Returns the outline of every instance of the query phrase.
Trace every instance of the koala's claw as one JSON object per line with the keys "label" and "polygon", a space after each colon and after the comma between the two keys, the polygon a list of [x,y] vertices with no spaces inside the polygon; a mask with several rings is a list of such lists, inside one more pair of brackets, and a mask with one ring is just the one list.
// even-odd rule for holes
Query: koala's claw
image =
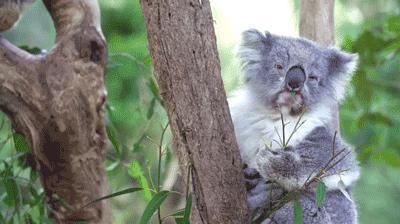
{"label": "koala's claw", "polygon": [[244,172],[245,178],[249,179],[253,179],[260,178],[260,176],[257,170],[253,168],[247,167],[247,165],[245,165],[244,170],[243,168]]}
{"label": "koala's claw", "polygon": [[262,182],[262,178],[256,169],[247,167],[247,165],[245,165],[244,170],[244,175],[245,179],[246,189],[248,191],[252,189],[257,186],[257,183],[258,185],[261,180]]}

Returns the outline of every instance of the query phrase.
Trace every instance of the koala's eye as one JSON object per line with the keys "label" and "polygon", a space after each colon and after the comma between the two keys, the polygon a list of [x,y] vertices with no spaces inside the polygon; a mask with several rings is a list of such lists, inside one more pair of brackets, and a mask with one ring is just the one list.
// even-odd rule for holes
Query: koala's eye
{"label": "koala's eye", "polygon": [[318,77],[314,75],[310,75],[308,78],[313,81],[318,81]]}
{"label": "koala's eye", "polygon": [[284,67],[280,64],[275,64],[275,68],[279,70],[282,70],[283,68]]}

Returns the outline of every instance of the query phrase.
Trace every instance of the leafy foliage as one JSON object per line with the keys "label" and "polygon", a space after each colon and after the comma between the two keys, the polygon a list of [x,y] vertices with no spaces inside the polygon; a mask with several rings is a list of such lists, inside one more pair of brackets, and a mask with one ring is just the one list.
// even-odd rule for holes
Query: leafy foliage
{"label": "leafy foliage", "polygon": [[[163,221],[169,217],[177,223],[189,223],[192,196],[182,197],[182,190],[164,185],[176,172],[173,168],[174,159],[170,149],[171,134],[167,131],[164,141],[159,143],[167,119],[157,85],[152,76],[152,62],[148,51],[144,21],[138,1],[122,0],[100,0],[101,6],[102,26],[109,48],[108,68],[106,82],[108,91],[107,120],[107,133],[110,141],[106,164],[111,189],[125,189],[126,191],[113,190],[107,199],[111,201],[116,223],[138,223],[150,201],[158,195],[160,203],[145,212],[155,221],[155,212],[160,213]],[[397,180],[400,167],[400,99],[399,95],[400,91],[400,7],[398,1],[390,0],[384,2],[371,0],[342,1],[337,2],[346,6],[344,10],[339,12],[338,21],[347,15],[356,12],[361,13],[360,22],[348,21],[338,24],[338,34],[344,34],[340,43],[347,51],[360,54],[360,66],[353,79],[347,99],[341,107],[341,131],[357,151],[364,170],[360,185],[354,190],[360,211],[360,223],[396,223],[400,218],[396,209],[400,200],[398,191],[400,184]],[[9,122],[0,114],[0,223],[50,223],[44,203],[44,194],[37,173],[29,167],[30,158],[29,148],[22,136],[12,132]],[[50,47],[54,38],[54,28],[40,0],[35,5],[22,20],[17,30],[5,34],[6,38],[13,41],[23,49],[34,54],[39,54]],[[238,62],[231,57],[232,46],[219,43],[222,69],[224,74],[238,73],[238,66],[233,65]],[[227,89],[232,90],[239,82],[238,77],[224,77]],[[321,189],[316,193],[317,205],[323,204],[323,194],[322,186],[317,186]],[[301,203],[295,203],[295,214],[301,218]],[[184,209],[176,207],[180,201],[185,205]],[[296,0],[295,9],[297,14],[300,4]],[[288,135],[286,141],[291,139]]]}
{"label": "leafy foliage", "polygon": [[147,224],[157,209],[159,209],[161,205],[168,196],[169,195],[169,191],[161,191],[156,194],[155,194],[151,200],[147,205],[144,212],[142,217],[141,218],[139,223],[142,224]]}

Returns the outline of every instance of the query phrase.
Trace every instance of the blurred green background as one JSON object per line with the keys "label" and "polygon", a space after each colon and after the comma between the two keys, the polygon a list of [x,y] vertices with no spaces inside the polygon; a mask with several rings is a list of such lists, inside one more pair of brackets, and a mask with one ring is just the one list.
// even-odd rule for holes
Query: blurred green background
{"label": "blurred green background", "polygon": [[[362,177],[354,189],[359,212],[360,224],[399,223],[400,217],[400,105],[400,1],[394,0],[377,1],[373,0],[359,0],[347,1],[336,1],[335,10],[337,45],[350,52],[357,52],[360,56],[360,66],[348,90],[348,98],[341,107],[341,133],[356,149],[362,169]],[[181,184],[177,163],[170,148],[171,137],[168,129],[162,141],[162,131],[167,123],[166,115],[160,103],[157,88],[152,77],[152,63],[148,52],[145,26],[138,1],[126,0],[100,0],[103,31],[107,40],[109,51],[109,62],[106,82],[108,90],[107,121],[107,130],[111,141],[106,163],[111,191],[115,192],[128,187],[139,186],[156,189],[158,176],[158,155],[160,148],[162,152],[160,183],[161,189],[173,190],[162,210],[162,217],[166,216],[185,206]],[[216,1],[212,4],[224,82],[228,95],[240,86],[240,72],[234,49],[239,38],[239,32],[253,24],[274,33],[296,35],[297,31],[299,10],[299,1],[261,1],[238,1],[234,4],[227,1]],[[24,156],[26,152],[19,136],[13,135],[9,122],[4,116],[0,114],[0,172],[2,179],[0,186],[0,223],[52,223],[46,219],[46,209],[43,205],[43,193],[36,174],[25,164]],[[54,40],[54,30],[50,19],[41,2],[37,1],[28,11],[18,26],[3,35],[17,46],[38,47],[42,49],[50,49]],[[122,196],[111,199],[115,223],[137,223],[153,193],[146,191]],[[266,18],[251,18],[253,13],[260,13]],[[170,216],[166,221],[173,222]]]}

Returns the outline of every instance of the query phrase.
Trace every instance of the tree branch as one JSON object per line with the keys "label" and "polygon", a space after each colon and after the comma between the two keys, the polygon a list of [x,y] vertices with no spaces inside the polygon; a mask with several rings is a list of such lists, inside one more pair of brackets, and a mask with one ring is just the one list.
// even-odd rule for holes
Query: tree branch
{"label": "tree branch", "polygon": [[15,131],[24,135],[32,150],[36,163],[34,168],[39,172],[44,189],[50,217],[58,223],[72,223],[76,221],[85,221],[89,223],[111,223],[111,209],[106,201],[101,202],[82,208],[87,203],[108,193],[108,185],[103,163],[106,147],[107,136],[105,131],[104,116],[105,91],[104,78],[107,56],[106,45],[100,28],[99,13],[99,8],[96,0],[43,0],[54,20],[57,32],[56,46],[46,55],[34,56],[17,48],[4,39],[0,39],[0,109],[8,115]]}
{"label": "tree branch", "polygon": [[53,20],[56,30],[56,42],[59,42],[61,38],[66,37],[68,33],[72,33],[77,32],[81,30],[83,24],[86,26],[91,26],[95,27],[101,33],[100,11],[96,0],[84,0],[86,1],[78,0],[43,0],[43,1],[49,12]]}

